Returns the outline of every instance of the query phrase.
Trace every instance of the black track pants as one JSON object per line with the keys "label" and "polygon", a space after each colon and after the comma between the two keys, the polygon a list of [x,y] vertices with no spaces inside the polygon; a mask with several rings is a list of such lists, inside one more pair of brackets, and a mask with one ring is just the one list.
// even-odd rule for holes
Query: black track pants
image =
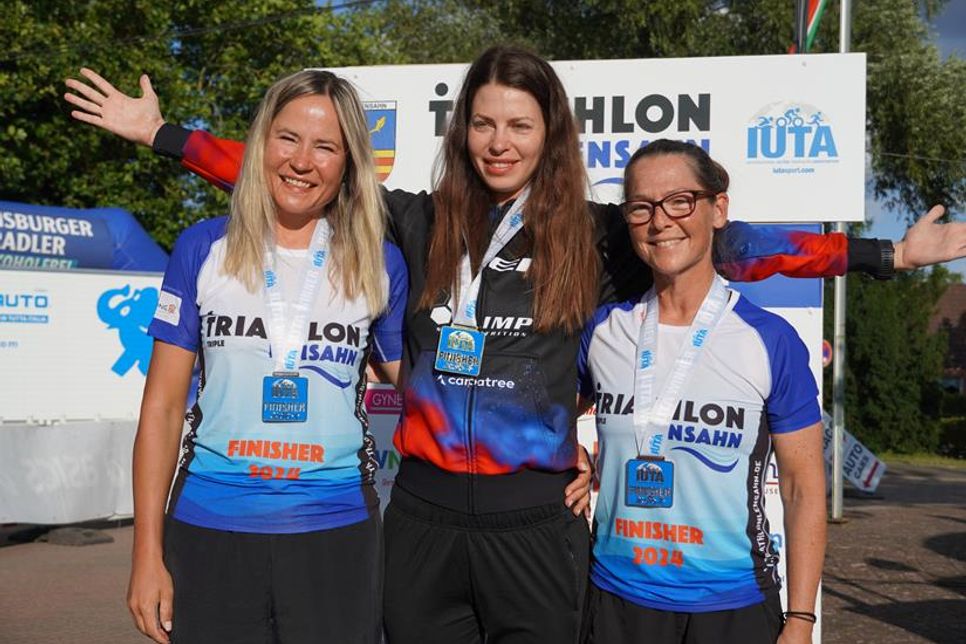
{"label": "black track pants", "polygon": [[165,531],[165,563],[174,581],[174,607],[172,644],[301,644],[306,643],[379,644],[381,631],[382,536],[378,514],[362,522],[328,530],[294,534],[257,534],[212,530],[168,519]]}
{"label": "black track pants", "polygon": [[585,633],[582,644],[637,644],[643,642],[650,644],[775,644],[782,627],[782,612],[778,594],[773,595],[761,603],[738,609],[696,613],[664,611],[643,607],[590,584],[584,627]]}
{"label": "black track pants", "polygon": [[386,560],[385,621],[389,644],[478,644],[485,640],[486,644],[567,644],[577,642],[587,580],[589,553],[589,529],[584,517],[576,517],[561,503],[515,511],[476,515],[455,512],[423,501],[396,486],[385,515]]}

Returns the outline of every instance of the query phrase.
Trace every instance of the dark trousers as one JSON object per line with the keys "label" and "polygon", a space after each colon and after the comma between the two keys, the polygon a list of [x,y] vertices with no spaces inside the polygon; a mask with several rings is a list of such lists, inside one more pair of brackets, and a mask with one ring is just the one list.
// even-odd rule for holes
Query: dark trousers
{"label": "dark trousers", "polygon": [[738,609],[696,613],[664,611],[644,607],[600,589],[591,582],[585,612],[582,644],[636,644],[644,641],[650,644],[775,644],[782,627],[782,610],[778,595],[774,594],[761,603]]}
{"label": "dark trousers", "polygon": [[476,515],[463,514],[427,503],[396,486],[385,515],[386,560],[385,623],[389,644],[540,644],[566,644],[577,642],[588,571],[589,551],[589,529],[584,517],[576,517],[561,503],[515,511]]}
{"label": "dark trousers", "polygon": [[172,644],[299,644],[303,643],[378,644],[381,632],[382,542],[380,519],[377,515],[362,522],[328,530],[294,534],[258,534],[212,530],[168,519],[165,532],[165,563],[174,581]]}

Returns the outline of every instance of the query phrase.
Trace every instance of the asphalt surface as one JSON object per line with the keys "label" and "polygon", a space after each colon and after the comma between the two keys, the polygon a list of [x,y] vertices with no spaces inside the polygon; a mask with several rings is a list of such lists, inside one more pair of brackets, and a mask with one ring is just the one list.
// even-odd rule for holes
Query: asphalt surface
{"label": "asphalt surface", "polygon": [[[966,643],[966,470],[892,465],[887,472],[874,499],[848,493],[845,498],[845,523],[830,526],[823,594],[823,643],[836,644],[935,642]],[[136,633],[124,603],[132,535],[131,525],[105,524],[96,526],[114,542],[80,547],[32,541],[45,529],[23,525],[0,527],[0,644],[48,644],[54,642],[140,644],[150,641]]]}

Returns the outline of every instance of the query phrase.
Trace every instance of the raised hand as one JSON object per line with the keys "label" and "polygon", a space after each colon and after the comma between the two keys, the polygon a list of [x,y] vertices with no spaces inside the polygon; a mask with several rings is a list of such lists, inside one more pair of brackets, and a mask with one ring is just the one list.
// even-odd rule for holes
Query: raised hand
{"label": "raised hand", "polygon": [[142,73],[139,83],[143,94],[140,98],[129,96],[118,90],[109,82],[92,70],[81,67],[80,74],[88,80],[89,84],[73,78],[66,79],[65,83],[72,92],[64,93],[64,99],[78,108],[70,112],[71,116],[75,119],[98,127],[136,143],[150,147],[158,130],[164,123],[157,96],[153,89],[149,77]]}
{"label": "raised hand", "polygon": [[895,243],[895,270],[910,270],[930,265],[949,261],[966,256],[966,222],[937,223],[945,212],[944,206],[936,205],[908,229],[902,241]]}

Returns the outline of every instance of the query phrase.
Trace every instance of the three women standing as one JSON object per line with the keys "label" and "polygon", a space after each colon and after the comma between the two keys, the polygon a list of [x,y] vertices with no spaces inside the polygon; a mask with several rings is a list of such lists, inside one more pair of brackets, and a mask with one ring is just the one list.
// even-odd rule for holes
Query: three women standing
{"label": "three women standing", "polygon": [[[580,160],[577,132],[562,85],[548,63],[527,50],[495,46],[471,64],[444,141],[444,169],[435,193],[385,192],[392,235],[410,268],[404,368],[407,375],[405,405],[394,443],[403,457],[386,517],[385,621],[390,642],[572,642],[577,640],[588,566],[588,529],[563,503],[580,510],[582,490],[572,487],[578,455],[575,427],[576,360],[581,328],[599,302],[624,299],[650,286],[649,271],[635,258],[619,209],[584,202],[586,179]],[[77,117],[181,159],[185,166],[225,188],[235,183],[241,146],[164,124],[152,91],[142,99],[127,98],[99,77],[89,75],[98,89],[71,80],[72,102],[85,110]],[[809,266],[878,268],[878,244],[848,244],[837,236],[834,244],[819,245],[819,262],[802,261],[800,275],[814,275]],[[746,267],[759,259],[730,256],[732,266]],[[743,231],[732,225],[721,232],[726,241]],[[808,256],[808,244],[796,244],[792,252]],[[758,276],[782,267],[773,261]]]}

